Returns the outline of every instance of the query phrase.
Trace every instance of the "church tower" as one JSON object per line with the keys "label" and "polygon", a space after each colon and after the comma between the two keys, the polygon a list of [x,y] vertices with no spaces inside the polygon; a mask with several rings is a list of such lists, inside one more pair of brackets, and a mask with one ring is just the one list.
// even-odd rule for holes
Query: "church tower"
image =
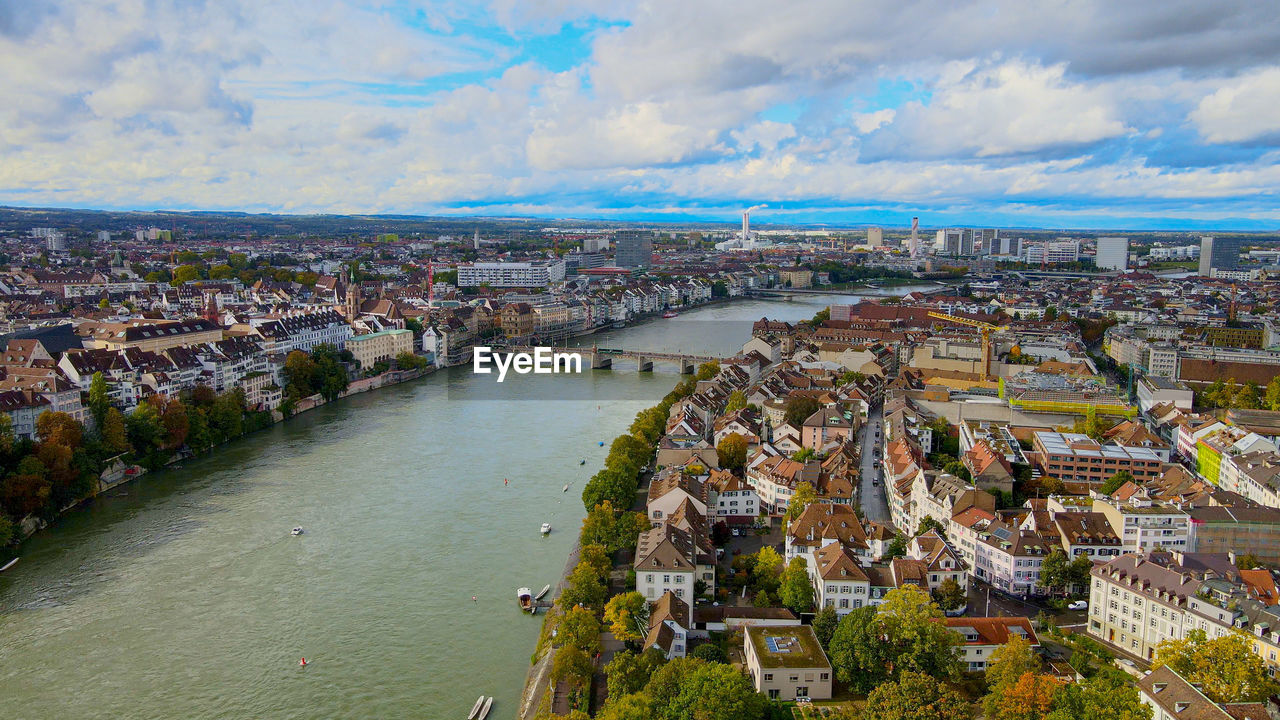
{"label": "church tower", "polygon": [[359,283],[353,280],[349,269],[345,269],[344,275],[347,282],[346,291],[346,318],[348,322],[352,322],[359,317],[362,304]]}

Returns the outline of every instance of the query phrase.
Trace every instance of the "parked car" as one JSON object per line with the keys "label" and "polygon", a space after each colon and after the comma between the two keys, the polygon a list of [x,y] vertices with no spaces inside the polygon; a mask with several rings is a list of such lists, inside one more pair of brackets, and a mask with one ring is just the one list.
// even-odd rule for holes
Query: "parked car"
{"label": "parked car", "polygon": [[1088,602],[1085,600],[1079,600],[1071,602],[1067,605],[1067,609],[1072,610],[1085,610],[1088,606]]}

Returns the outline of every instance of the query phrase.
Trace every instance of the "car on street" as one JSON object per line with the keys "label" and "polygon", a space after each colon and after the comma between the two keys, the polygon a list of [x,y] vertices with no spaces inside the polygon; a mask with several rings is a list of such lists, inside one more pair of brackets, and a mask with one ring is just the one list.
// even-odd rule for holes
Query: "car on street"
{"label": "car on street", "polygon": [[1088,602],[1085,600],[1078,600],[1072,602],[1067,605],[1067,610],[1085,610],[1088,606]]}

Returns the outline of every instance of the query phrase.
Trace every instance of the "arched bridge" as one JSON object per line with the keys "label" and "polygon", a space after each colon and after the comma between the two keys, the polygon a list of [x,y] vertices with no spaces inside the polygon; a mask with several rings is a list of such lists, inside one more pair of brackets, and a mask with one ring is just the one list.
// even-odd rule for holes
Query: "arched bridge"
{"label": "arched bridge", "polygon": [[[583,357],[584,362],[589,362],[592,369],[610,369],[615,359],[636,361],[638,372],[651,372],[655,362],[669,363],[677,366],[681,374],[694,374],[700,364],[723,359],[717,356],[689,354],[633,349],[589,347],[555,347],[556,352],[577,353]],[[511,352],[532,352],[535,348],[528,346],[515,346],[506,349]]]}

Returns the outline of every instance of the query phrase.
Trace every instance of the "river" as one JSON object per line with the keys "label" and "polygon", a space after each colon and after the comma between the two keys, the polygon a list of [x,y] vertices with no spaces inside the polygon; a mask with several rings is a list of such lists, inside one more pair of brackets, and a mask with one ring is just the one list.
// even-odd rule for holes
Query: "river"
{"label": "river", "polygon": [[[69,514],[22,546],[22,562],[0,576],[0,705],[6,718],[463,718],[479,693],[496,696],[492,718],[512,718],[541,622],[515,610],[515,587],[539,588],[557,579],[582,518],[581,485],[601,464],[609,441],[626,428],[637,411],[656,402],[679,379],[672,368],[642,375],[621,362],[616,370],[590,373],[591,400],[545,401],[547,389],[581,392],[580,376],[521,376],[507,379],[502,402],[466,399],[477,383],[493,383],[465,367],[337,402],[229,445],[183,467],[150,474]],[[732,354],[750,334],[745,322],[763,317],[802,320],[840,297],[800,296],[794,301],[744,301],[712,306],[600,336],[601,345]],[[547,538],[537,531],[544,520],[555,528]],[[295,524],[306,528],[304,536],[289,536]]]}

